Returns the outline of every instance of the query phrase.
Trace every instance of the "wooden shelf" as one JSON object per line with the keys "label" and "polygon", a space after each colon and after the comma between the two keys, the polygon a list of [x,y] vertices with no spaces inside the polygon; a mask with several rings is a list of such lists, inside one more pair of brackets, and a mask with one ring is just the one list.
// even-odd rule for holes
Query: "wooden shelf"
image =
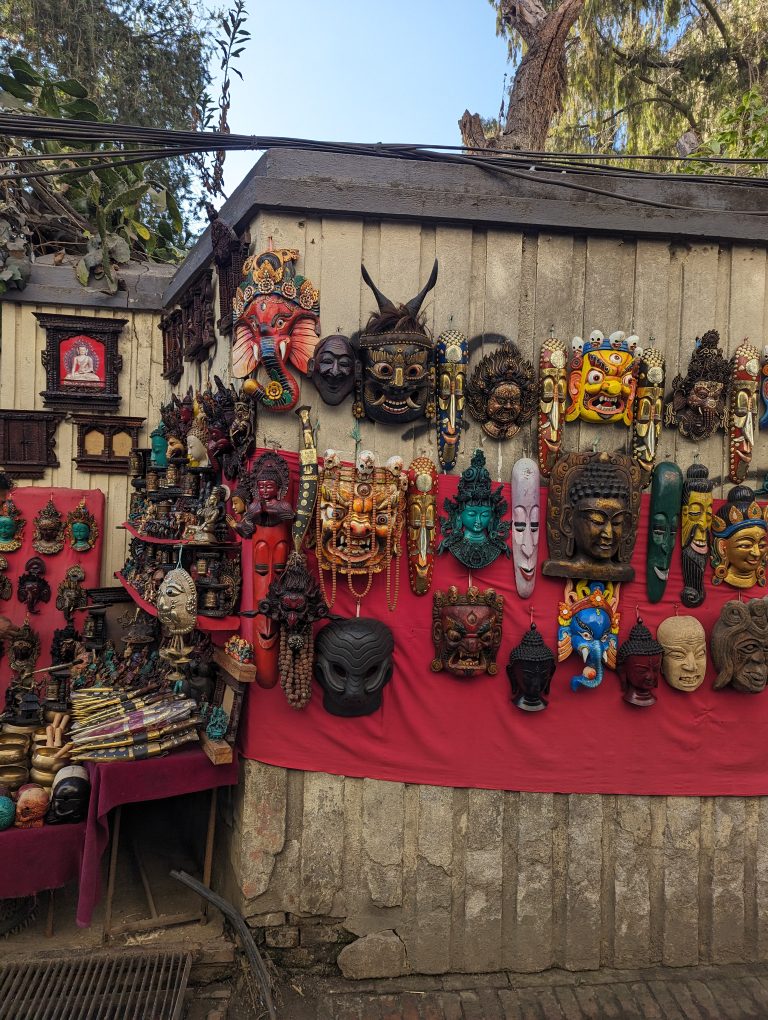
{"label": "wooden shelf", "polygon": [[256,666],[252,663],[243,663],[230,657],[224,649],[217,647],[214,651],[213,658],[217,665],[233,679],[242,683],[250,683],[256,680],[257,671]]}
{"label": "wooden shelf", "polygon": [[[233,633],[238,631],[240,626],[240,617],[232,615],[220,618],[215,618],[197,615],[195,628],[205,632],[228,632]],[[114,576],[128,593],[136,604],[151,616],[158,617],[156,608],[140,596],[138,592],[124,577],[121,572],[117,571]]]}
{"label": "wooden shelf", "polygon": [[227,549],[240,549],[240,542],[224,543],[201,543],[183,539],[169,539],[153,537],[144,535],[137,530],[134,525],[126,522],[118,526],[139,540],[148,544],[157,545],[205,548],[216,550]]}

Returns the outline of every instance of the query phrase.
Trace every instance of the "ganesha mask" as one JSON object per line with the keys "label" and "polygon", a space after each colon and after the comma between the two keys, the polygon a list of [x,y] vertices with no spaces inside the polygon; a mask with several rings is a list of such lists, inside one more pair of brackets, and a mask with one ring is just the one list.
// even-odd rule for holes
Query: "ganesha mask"
{"label": "ganesha mask", "polygon": [[438,591],[434,593],[432,636],[435,654],[430,666],[433,672],[446,671],[464,679],[484,673],[495,675],[497,671],[496,656],[501,642],[503,597],[490,588],[482,590],[470,585],[466,593],[461,593],[454,585],[446,592]]}
{"label": "ganesha mask", "polygon": [[605,665],[614,670],[616,664],[617,640],[620,617],[618,607],[620,585],[586,581],[569,581],[566,585],[563,602],[559,606],[558,625],[558,661],[564,661],[574,652],[584,660],[581,673],[572,677],[570,683],[571,689],[575,691],[582,687],[595,688],[602,682]]}
{"label": "ganesha mask", "polygon": [[[248,256],[243,267],[243,279],[233,299],[234,343],[232,354],[232,374],[235,379],[248,379],[243,385],[243,393],[254,396],[268,410],[284,412],[293,408],[299,399],[299,384],[288,368],[289,361],[305,375],[309,369],[309,361],[316,347],[319,335],[319,292],[310,281],[296,273],[295,264],[299,256],[298,249],[281,249]],[[266,373],[266,382],[259,381],[259,371]]]}

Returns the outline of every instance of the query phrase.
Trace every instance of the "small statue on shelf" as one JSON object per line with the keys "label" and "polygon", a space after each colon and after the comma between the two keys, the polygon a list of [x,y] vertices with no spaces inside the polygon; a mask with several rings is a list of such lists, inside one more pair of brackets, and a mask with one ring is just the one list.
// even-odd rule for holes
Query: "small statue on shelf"
{"label": "small statue on shelf", "polygon": [[46,555],[56,555],[63,549],[65,540],[65,523],[61,514],[55,506],[50,497],[46,504],[40,511],[33,521],[34,532],[32,545],[36,552]]}
{"label": "small statue on shelf", "polygon": [[231,658],[243,664],[249,664],[253,662],[254,649],[252,644],[246,640],[236,635],[232,635],[225,644],[225,652]]}
{"label": "small statue on shelf", "polygon": [[53,666],[72,663],[77,656],[80,647],[81,637],[70,619],[64,628],[58,628],[54,630],[50,653]]}
{"label": "small statue on shelf", "polygon": [[38,604],[45,604],[50,601],[51,593],[50,585],[45,578],[46,570],[45,564],[41,557],[37,556],[30,558],[25,565],[24,572],[18,577],[17,592],[18,601],[25,604],[29,613],[38,614]]}
{"label": "small statue on shelf", "polygon": [[62,612],[67,620],[70,620],[74,612],[78,609],[84,608],[88,602],[87,592],[83,589],[82,584],[85,579],[85,572],[81,565],[77,564],[68,568],[63,579],[57,587],[56,608]]}
{"label": "small statue on shelf", "polygon": [[184,538],[197,544],[215,544],[226,543],[228,536],[228,525],[226,519],[226,502],[228,491],[225,486],[215,486],[197,514],[195,526],[186,532]]}

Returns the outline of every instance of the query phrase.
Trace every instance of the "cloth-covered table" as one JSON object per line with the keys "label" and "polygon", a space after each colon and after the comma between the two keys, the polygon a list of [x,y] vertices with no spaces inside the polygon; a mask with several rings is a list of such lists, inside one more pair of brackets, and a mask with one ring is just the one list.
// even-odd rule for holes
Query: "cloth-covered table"
{"label": "cloth-covered table", "polygon": [[168,756],[132,762],[115,762],[88,765],[92,786],[82,862],[76,923],[83,928],[90,925],[94,908],[99,899],[101,891],[101,859],[109,840],[109,812],[119,805],[168,798],[235,784],[238,779],[238,764],[236,756],[231,764],[214,766],[199,747],[176,752]]}
{"label": "cloth-covered table", "polygon": [[59,888],[78,878],[81,869],[86,833],[86,821],[78,824],[46,825],[38,828],[26,829],[11,828],[0,832],[0,899],[28,896],[46,890]]}

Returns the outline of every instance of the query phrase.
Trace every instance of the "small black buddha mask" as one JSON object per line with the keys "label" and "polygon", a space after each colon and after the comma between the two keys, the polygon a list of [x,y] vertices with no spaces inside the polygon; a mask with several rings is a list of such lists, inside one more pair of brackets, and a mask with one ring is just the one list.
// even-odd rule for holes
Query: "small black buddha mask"
{"label": "small black buddha mask", "polygon": [[353,391],[355,383],[355,352],[348,337],[337,334],[323,338],[316,347],[308,366],[315,386],[324,402],[332,406],[338,405]]}
{"label": "small black buddha mask", "polygon": [[356,717],[371,714],[380,708],[383,688],[392,678],[394,642],[392,631],[378,620],[362,618],[334,620],[320,631],[316,639],[315,678],[324,690],[323,706],[328,713],[344,717]]}
{"label": "small black buddha mask", "polygon": [[55,824],[76,823],[84,821],[87,815],[90,793],[90,784],[85,766],[77,765],[63,767],[57,774],[52,785],[51,799],[45,819],[47,824]]}
{"label": "small black buddha mask", "polygon": [[535,625],[531,624],[530,628],[524,635],[521,641],[510,653],[507,671],[512,690],[512,702],[520,709],[527,712],[539,712],[547,707],[551,681],[555,668],[555,655],[545,644]]}

